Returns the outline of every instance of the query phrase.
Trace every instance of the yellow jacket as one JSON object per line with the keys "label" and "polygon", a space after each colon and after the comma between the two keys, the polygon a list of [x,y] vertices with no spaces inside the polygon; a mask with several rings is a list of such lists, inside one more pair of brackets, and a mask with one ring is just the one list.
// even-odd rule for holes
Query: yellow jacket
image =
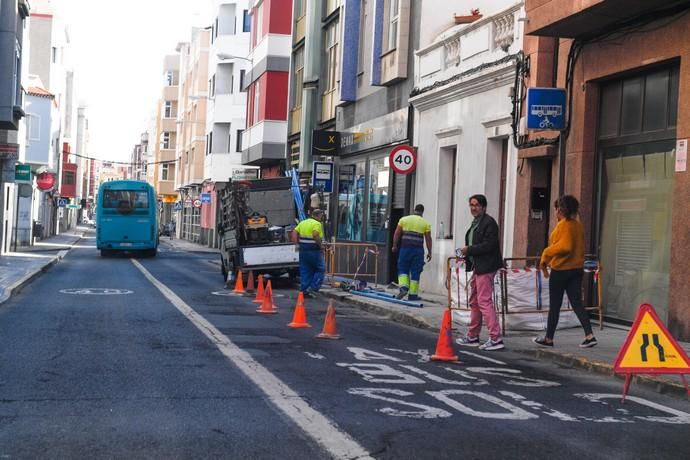
{"label": "yellow jacket", "polygon": [[578,220],[561,219],[556,226],[550,236],[549,245],[542,253],[541,260],[541,266],[549,266],[555,270],[567,270],[584,268],[584,248],[585,244],[584,235],[584,229],[582,223]]}

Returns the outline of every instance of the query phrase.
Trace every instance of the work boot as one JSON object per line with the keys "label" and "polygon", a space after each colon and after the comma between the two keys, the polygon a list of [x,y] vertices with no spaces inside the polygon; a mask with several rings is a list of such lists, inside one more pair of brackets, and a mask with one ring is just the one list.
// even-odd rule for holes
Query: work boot
{"label": "work boot", "polygon": [[405,287],[401,287],[399,292],[396,296],[396,298],[400,300],[404,298],[408,293],[408,291],[409,289]]}
{"label": "work boot", "polygon": [[419,301],[420,299],[420,297],[416,294],[410,294],[409,293],[407,301]]}

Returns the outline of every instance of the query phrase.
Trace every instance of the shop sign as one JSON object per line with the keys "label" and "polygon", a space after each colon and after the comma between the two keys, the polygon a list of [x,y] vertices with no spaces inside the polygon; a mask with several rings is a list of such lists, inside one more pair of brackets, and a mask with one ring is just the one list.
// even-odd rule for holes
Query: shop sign
{"label": "shop sign", "polygon": [[676,144],[675,161],[675,172],[686,172],[687,168],[688,139],[678,139]]}
{"label": "shop sign", "polygon": [[334,167],[332,162],[313,162],[313,167],[312,182],[315,189],[319,189],[325,193],[331,193],[333,190]]}
{"label": "shop sign", "polygon": [[31,164],[15,164],[15,181],[31,181]]}
{"label": "shop sign", "polygon": [[390,113],[347,129],[347,132],[341,130],[340,149],[340,155],[345,155],[385,145],[403,141],[407,138],[408,111],[407,107]]}
{"label": "shop sign", "polygon": [[341,141],[341,133],[336,131],[314,130],[312,132],[312,156],[334,156],[339,154],[339,152]]}
{"label": "shop sign", "polygon": [[19,155],[19,144],[0,144],[0,160],[10,160],[17,159]]}
{"label": "shop sign", "polygon": [[565,126],[566,92],[564,88],[538,88],[534,87],[527,90],[527,128],[539,130],[563,130]]}
{"label": "shop sign", "polygon": [[233,168],[231,172],[231,180],[254,180],[259,178],[259,169],[255,168]]}

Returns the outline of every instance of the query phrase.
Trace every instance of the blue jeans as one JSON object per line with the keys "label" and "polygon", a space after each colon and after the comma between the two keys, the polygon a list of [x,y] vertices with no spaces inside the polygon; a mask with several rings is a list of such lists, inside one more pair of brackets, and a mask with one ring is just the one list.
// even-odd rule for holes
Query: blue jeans
{"label": "blue jeans", "polygon": [[397,266],[398,270],[398,275],[410,275],[410,281],[419,282],[424,264],[424,248],[412,247],[404,247],[399,250],[398,262]]}
{"label": "blue jeans", "polygon": [[325,272],[325,264],[320,250],[302,250],[299,254],[300,280],[300,291],[305,292],[309,289],[316,291],[318,291],[323,283]]}

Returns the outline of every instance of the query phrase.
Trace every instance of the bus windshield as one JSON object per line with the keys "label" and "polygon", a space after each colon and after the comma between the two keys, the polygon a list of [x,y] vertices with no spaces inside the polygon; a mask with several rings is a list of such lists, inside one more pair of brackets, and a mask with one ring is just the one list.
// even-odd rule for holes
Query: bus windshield
{"label": "bus windshield", "polygon": [[103,197],[103,208],[117,209],[120,213],[127,214],[138,209],[149,209],[149,198],[147,190],[105,190]]}

